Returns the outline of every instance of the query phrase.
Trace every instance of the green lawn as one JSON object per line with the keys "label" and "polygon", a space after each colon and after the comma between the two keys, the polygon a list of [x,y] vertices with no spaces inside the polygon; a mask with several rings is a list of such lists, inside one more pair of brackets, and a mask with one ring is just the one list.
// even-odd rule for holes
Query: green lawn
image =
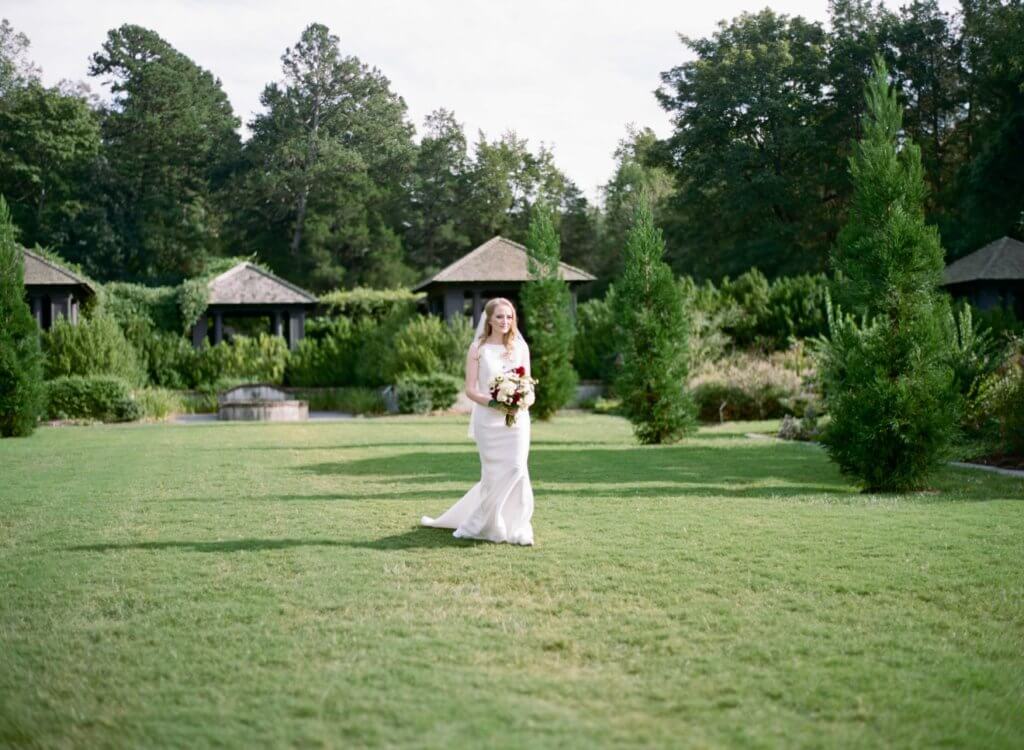
{"label": "green lawn", "polygon": [[1024,482],[980,472],[950,469],[937,478],[934,491],[906,497],[858,495],[815,447],[746,439],[751,424],[708,430],[678,446],[639,448],[624,421],[614,417],[569,416],[535,427],[531,469],[537,499],[534,549],[455,541],[446,531],[415,528],[421,514],[438,515],[479,477],[479,465],[463,418],[390,418],[296,425],[210,424],[42,428],[31,439],[0,441],[0,746],[88,747],[323,746],[511,747],[694,746],[1019,747],[1024,733]]}

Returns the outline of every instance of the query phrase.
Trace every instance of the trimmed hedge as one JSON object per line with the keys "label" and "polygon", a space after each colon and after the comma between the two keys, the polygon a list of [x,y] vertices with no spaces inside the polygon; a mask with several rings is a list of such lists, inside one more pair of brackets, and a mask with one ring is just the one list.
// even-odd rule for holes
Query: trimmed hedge
{"label": "trimmed hedge", "polygon": [[141,405],[134,398],[129,384],[122,378],[106,375],[88,376],[61,376],[46,383],[47,413],[50,419],[89,419],[111,422],[135,421],[143,416]]}
{"label": "trimmed hedge", "polygon": [[344,318],[332,319],[323,318],[313,319],[307,329],[307,335],[288,358],[286,380],[290,386],[311,387],[361,386],[368,387],[391,385],[404,375],[440,373],[461,376],[472,333],[469,322],[461,319],[449,324],[434,316],[416,316],[408,317],[395,313],[381,321],[367,316],[351,322]]}
{"label": "trimmed hedge", "polygon": [[404,317],[412,315],[418,302],[425,297],[425,293],[415,293],[405,289],[373,289],[357,287],[351,290],[339,290],[325,294],[320,297],[321,305],[329,317],[341,316],[353,320],[368,318],[380,321],[397,314]]}
{"label": "trimmed hedge", "polygon": [[407,374],[397,379],[396,388],[399,411],[403,413],[427,413],[431,411],[448,409],[455,403],[464,381],[457,377],[444,374],[436,373],[431,375]]}

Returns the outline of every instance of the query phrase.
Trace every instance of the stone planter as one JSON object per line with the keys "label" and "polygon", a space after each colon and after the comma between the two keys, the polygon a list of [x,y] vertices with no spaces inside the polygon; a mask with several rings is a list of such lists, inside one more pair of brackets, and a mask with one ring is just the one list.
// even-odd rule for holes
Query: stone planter
{"label": "stone planter", "polygon": [[241,385],[218,396],[218,419],[223,420],[254,421],[300,421],[308,419],[308,402],[290,399],[286,393],[272,386],[264,384]]}

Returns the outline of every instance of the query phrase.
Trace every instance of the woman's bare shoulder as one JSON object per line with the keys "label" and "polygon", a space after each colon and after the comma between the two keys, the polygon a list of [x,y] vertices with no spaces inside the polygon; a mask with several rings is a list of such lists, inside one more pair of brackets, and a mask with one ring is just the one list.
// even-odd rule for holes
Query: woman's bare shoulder
{"label": "woman's bare shoulder", "polygon": [[474,340],[470,345],[468,351],[468,356],[474,359],[478,359],[480,355],[480,343],[478,340]]}

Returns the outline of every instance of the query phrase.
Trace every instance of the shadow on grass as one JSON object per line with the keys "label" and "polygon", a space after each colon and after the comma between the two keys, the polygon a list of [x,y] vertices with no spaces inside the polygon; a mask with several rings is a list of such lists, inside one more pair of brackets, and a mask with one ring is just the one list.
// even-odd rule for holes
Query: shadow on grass
{"label": "shadow on grass", "polygon": [[[477,454],[476,444],[470,439],[452,442],[428,441],[407,441],[364,443],[355,442],[326,445],[279,445],[246,447],[247,451],[259,452],[266,451],[319,451],[394,448],[460,448],[473,455]],[[531,446],[556,446],[577,445],[581,446],[620,445],[622,440],[555,440],[531,439]],[[726,438],[743,440],[743,435],[709,435],[698,438],[701,440],[716,440]],[[206,449],[215,451],[236,452],[236,447]]]}
{"label": "shadow on grass", "polygon": [[382,550],[387,551],[421,548],[469,547],[490,544],[484,541],[468,539],[453,538],[451,529],[419,527],[401,534],[393,535],[372,540],[349,542],[342,543],[351,548]]}
{"label": "shadow on grass", "polygon": [[469,547],[487,543],[482,541],[454,538],[451,530],[422,527],[418,527],[404,533],[370,540],[352,541],[341,541],[326,539],[244,539],[225,541],[171,541],[95,544],[66,547],[64,551],[89,552],[102,552],[118,550],[181,550],[204,553],[254,552],[302,547],[343,547],[391,551],[420,548]]}
{"label": "shadow on grass", "polygon": [[[531,452],[529,466],[538,496],[570,495],[594,500],[645,497],[669,497],[760,498],[781,499],[828,495],[843,501],[867,497],[854,485],[842,477],[823,451],[810,450],[804,445],[761,440],[708,445],[700,438],[693,442],[670,446],[634,447],[544,448]],[[469,487],[479,479],[480,469],[476,452],[444,452],[413,451],[344,461],[315,463],[287,470],[324,476],[382,478],[412,483],[414,491],[354,496],[350,499],[426,499],[446,497],[457,499],[458,493],[417,490],[416,483],[427,486],[434,482],[445,481]],[[939,492],[900,496],[920,502],[979,501],[1020,497],[1016,491],[1001,491],[995,496],[991,484],[965,483],[952,471],[944,471],[935,479]]]}
{"label": "shadow on grass", "polygon": [[156,550],[179,549],[207,553],[276,550],[310,546],[345,546],[344,543],[328,539],[254,539],[250,538],[225,541],[166,541],[123,543],[110,543],[74,546],[65,548],[66,551],[105,551],[134,549],[141,550]]}
{"label": "shadow on grass", "polygon": [[[822,455],[799,448],[769,444],[740,444],[727,446],[683,445],[648,448],[630,447],[543,449],[531,451],[529,463],[533,482],[547,494],[585,494],[592,497],[632,495],[712,494],[751,496],[788,492],[794,494],[833,492],[846,494],[853,491]],[[480,464],[475,452],[447,452],[413,451],[383,456],[308,464],[290,470],[322,476],[385,477],[389,479],[427,483],[440,480],[470,485],[480,478]],[[588,489],[560,485],[594,485]],[[423,497],[424,493],[417,491],[412,496]]]}

